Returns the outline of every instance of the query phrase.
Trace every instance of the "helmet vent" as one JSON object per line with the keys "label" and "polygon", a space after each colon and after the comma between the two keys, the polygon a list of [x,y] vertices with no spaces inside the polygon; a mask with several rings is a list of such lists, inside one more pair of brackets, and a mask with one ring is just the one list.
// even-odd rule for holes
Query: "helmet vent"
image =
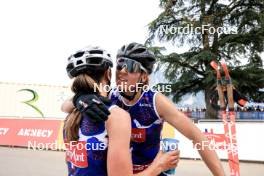
{"label": "helmet vent", "polygon": [[133,43],[131,44],[127,47],[127,50],[131,50],[135,45]]}
{"label": "helmet vent", "polygon": [[78,58],[83,56],[85,52],[81,51],[79,52],[78,52],[72,56],[76,57],[74,58]]}
{"label": "helmet vent", "polygon": [[83,64],[83,61],[82,60],[78,60],[76,64],[77,65]]}
{"label": "helmet vent", "polygon": [[98,57],[94,57],[90,58],[86,58],[86,62],[90,64],[101,64],[103,59],[104,58]]}
{"label": "helmet vent", "polygon": [[142,53],[146,51],[146,49],[144,48],[139,48],[133,51],[135,52],[132,53]]}
{"label": "helmet vent", "polygon": [[125,45],[120,49],[123,51],[125,50]]}
{"label": "helmet vent", "polygon": [[103,54],[103,51],[97,50],[92,50],[88,52],[91,54]]}
{"label": "helmet vent", "polygon": [[74,67],[73,63],[69,63],[71,64],[68,64],[67,69],[73,69]]}

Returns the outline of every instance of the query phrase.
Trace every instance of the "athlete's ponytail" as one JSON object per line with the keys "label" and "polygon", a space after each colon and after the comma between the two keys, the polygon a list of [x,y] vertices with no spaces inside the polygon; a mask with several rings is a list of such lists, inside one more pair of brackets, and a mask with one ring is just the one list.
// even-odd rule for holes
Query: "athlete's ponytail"
{"label": "athlete's ponytail", "polygon": [[[105,72],[106,71],[100,71],[102,72],[97,72],[97,74],[92,76],[90,76],[87,74],[81,74],[75,77],[71,89],[75,94],[81,93],[79,92],[84,92],[88,94],[95,93],[99,93],[98,86],[95,85],[97,85],[99,81],[94,81],[97,80],[101,80]],[[66,118],[64,125],[65,139],[66,137],[67,142],[73,141],[77,141],[79,137],[78,134],[79,129],[82,117],[80,112],[75,108],[71,114]]]}

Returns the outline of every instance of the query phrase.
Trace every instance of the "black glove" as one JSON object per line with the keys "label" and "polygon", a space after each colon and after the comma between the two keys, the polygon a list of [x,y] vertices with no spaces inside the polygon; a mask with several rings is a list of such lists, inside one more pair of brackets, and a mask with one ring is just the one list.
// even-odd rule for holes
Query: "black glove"
{"label": "black glove", "polygon": [[76,94],[73,98],[73,103],[76,108],[81,112],[83,116],[87,117],[87,114],[91,121],[96,122],[102,122],[107,120],[110,113],[107,107],[111,105],[111,100],[110,100],[107,98],[99,95],[93,94]]}

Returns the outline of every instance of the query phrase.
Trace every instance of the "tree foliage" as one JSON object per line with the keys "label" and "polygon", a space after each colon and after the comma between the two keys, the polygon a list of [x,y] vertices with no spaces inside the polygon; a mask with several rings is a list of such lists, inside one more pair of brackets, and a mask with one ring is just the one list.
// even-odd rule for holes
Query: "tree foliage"
{"label": "tree foliage", "polygon": [[264,80],[263,59],[259,56],[264,49],[264,0],[180,0],[160,0],[160,6],[163,10],[160,15],[149,24],[149,37],[146,44],[152,45],[156,39],[162,42],[169,42],[178,48],[186,45],[190,48],[187,52],[179,53],[174,52],[169,54],[163,54],[162,48],[156,47],[152,48],[159,60],[159,69],[163,64],[164,73],[166,78],[172,86],[173,90],[171,94],[175,102],[179,101],[184,94],[191,93],[195,94],[201,91],[205,92],[205,100],[207,108],[207,117],[215,117],[216,115],[210,105],[210,94],[216,82],[215,74],[210,66],[211,60],[225,60],[228,64],[234,84],[238,90],[255,101],[263,101],[263,94],[259,90],[264,87]]}

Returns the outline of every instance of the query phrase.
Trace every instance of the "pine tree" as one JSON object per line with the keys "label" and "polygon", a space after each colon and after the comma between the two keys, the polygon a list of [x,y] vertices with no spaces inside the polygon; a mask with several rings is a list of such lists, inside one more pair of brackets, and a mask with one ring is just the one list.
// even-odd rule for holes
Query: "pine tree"
{"label": "pine tree", "polygon": [[195,94],[201,91],[205,92],[206,112],[207,118],[216,118],[216,113],[210,104],[210,95],[214,88],[216,83],[215,75],[210,65],[211,60],[225,60],[228,64],[235,87],[241,92],[247,96],[252,98],[252,100],[263,101],[263,94],[259,89],[264,87],[264,76],[263,61],[259,55],[264,49],[264,0],[181,0],[160,0],[160,6],[163,10],[157,18],[149,24],[149,37],[146,43],[151,45],[157,39],[162,42],[169,42],[178,47],[187,45],[191,48],[186,52],[180,54],[175,52],[168,54],[162,54],[162,48],[157,47],[153,47],[153,50],[159,59],[159,68],[163,64],[165,76],[172,86],[172,90],[171,94],[175,102],[179,101],[184,94],[191,93]]}

